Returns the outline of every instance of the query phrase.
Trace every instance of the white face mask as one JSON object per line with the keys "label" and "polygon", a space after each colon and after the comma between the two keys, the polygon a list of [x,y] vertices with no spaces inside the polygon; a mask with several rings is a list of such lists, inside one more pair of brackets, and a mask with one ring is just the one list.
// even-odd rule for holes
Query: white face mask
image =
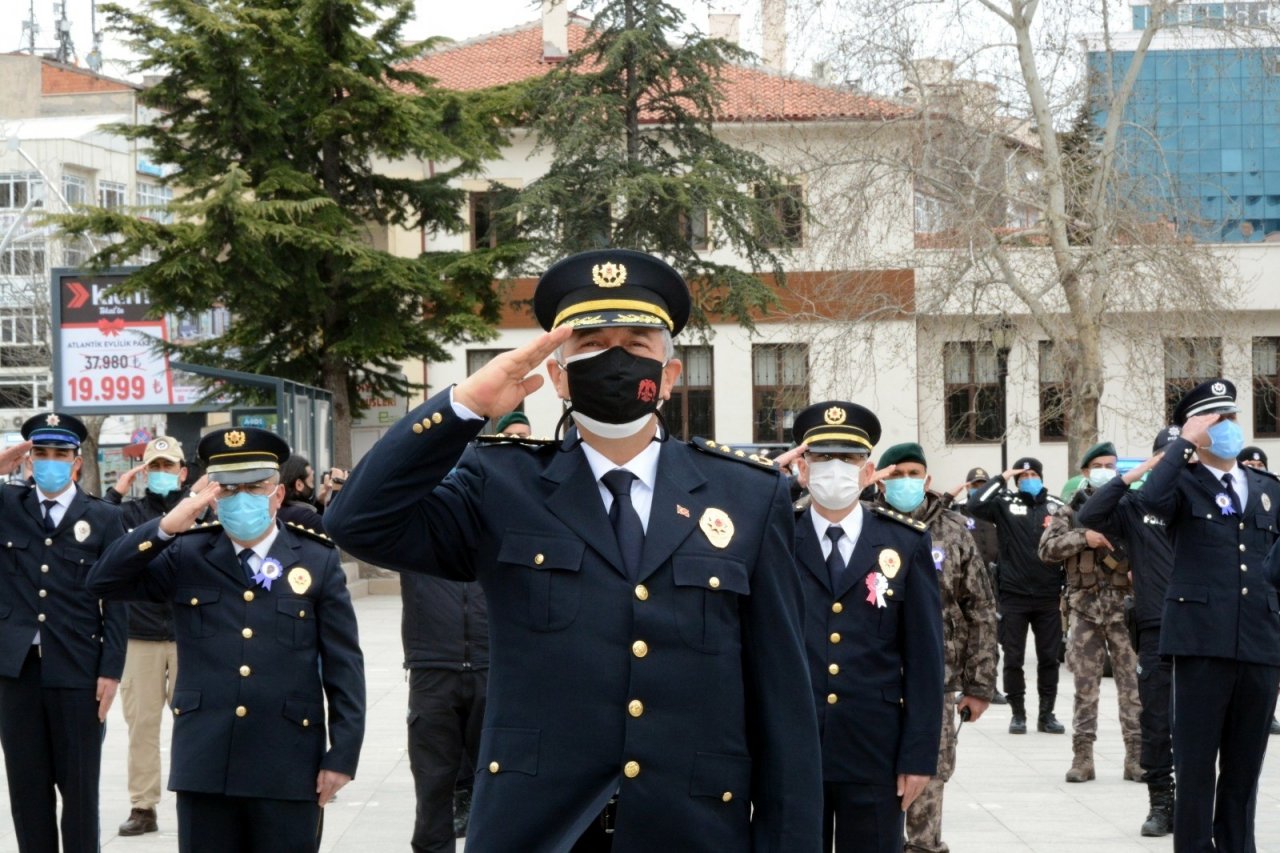
{"label": "white face mask", "polygon": [[1115,477],[1117,473],[1114,469],[1102,468],[1089,469],[1088,475],[1088,479],[1092,486],[1096,487],[1100,487]]}
{"label": "white face mask", "polygon": [[815,502],[825,509],[838,510],[848,508],[856,502],[862,490],[859,481],[860,466],[837,460],[808,463],[808,488]]}

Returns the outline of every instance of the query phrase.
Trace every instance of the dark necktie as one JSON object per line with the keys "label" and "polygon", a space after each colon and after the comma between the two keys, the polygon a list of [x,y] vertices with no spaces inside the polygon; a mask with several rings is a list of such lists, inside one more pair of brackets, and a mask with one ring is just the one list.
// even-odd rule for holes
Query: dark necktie
{"label": "dark necktie", "polygon": [[1221,476],[1226,492],[1230,499],[1237,515],[1241,514],[1242,510],[1242,505],[1238,494],[1233,487],[1233,477],[1229,472]]}
{"label": "dark necktie", "polygon": [[247,579],[251,585],[254,581],[254,577],[255,573],[250,563],[250,558],[254,555],[252,549],[246,548],[239,552],[238,557],[243,568]]}
{"label": "dark necktie", "polygon": [[637,476],[628,471],[619,469],[604,474],[601,480],[614,498],[609,513],[609,518],[617,540],[626,572],[634,581],[638,576],[644,539],[644,530],[640,519],[633,505],[631,497],[631,485]]}
{"label": "dark necktie", "polygon": [[53,533],[56,526],[52,517],[52,508],[57,505],[57,500],[43,500],[42,504],[44,507],[44,526],[47,533]]}
{"label": "dark necktie", "polygon": [[826,534],[831,544],[831,549],[826,561],[831,588],[835,590],[842,575],[846,568],[846,564],[840,553],[838,544],[844,533],[840,525],[833,525],[828,527]]}

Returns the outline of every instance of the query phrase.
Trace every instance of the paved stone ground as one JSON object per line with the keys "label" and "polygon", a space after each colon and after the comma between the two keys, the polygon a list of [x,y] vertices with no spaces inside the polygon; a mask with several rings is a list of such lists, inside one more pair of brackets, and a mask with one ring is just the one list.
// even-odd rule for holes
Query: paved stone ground
{"label": "paved stone ground", "polygon": [[[1107,678],[1102,693],[1102,730],[1097,750],[1099,780],[1085,784],[1068,784],[1062,779],[1070,763],[1070,737],[1031,733],[1025,736],[1007,735],[1008,706],[995,706],[977,724],[966,724],[960,733],[958,768],[947,790],[944,835],[954,853],[1012,853],[1016,851],[1115,853],[1121,851],[1172,850],[1171,839],[1141,839],[1137,831],[1146,813],[1146,787],[1122,780],[1122,746],[1115,709],[1115,690]],[[405,749],[406,683],[401,665],[398,597],[382,595],[356,599],[366,657],[369,701],[368,730],[358,779],[327,809],[323,849],[327,853],[377,853],[407,850],[415,805]],[[125,773],[126,730],[118,705],[111,711],[105,748],[102,787],[103,844],[110,853],[176,851],[174,796],[166,792],[159,811],[161,832],[140,838],[121,838],[113,833],[129,812]],[[1280,774],[1275,760],[1266,762],[1258,808],[1258,851],[1280,851]],[[0,853],[17,850],[10,819],[0,818]],[[1064,668],[1058,714],[1066,722],[1070,716],[1070,675]]]}

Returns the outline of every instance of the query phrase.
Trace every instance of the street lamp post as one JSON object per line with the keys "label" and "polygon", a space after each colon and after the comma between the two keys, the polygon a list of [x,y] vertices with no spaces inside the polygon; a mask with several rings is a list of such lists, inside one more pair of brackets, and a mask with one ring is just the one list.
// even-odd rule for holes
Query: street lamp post
{"label": "street lamp post", "polygon": [[1002,314],[989,326],[989,335],[996,352],[997,376],[1000,394],[1001,436],[1001,471],[1007,471],[1009,466],[1008,455],[1007,379],[1008,373],[1008,352],[1015,338],[1016,328],[1010,318]]}

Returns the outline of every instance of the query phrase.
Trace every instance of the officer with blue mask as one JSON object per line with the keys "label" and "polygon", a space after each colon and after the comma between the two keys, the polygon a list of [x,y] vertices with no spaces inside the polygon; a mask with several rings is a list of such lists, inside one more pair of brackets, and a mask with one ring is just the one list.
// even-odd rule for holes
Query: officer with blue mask
{"label": "officer with blue mask", "polygon": [[[88,569],[111,542],[123,534],[120,510],[83,491],[75,482],[82,465],[80,448],[88,433],[83,423],[68,414],[53,412],[34,416],[22,426],[24,442],[0,453],[0,470],[9,471],[29,449],[33,462],[33,482],[0,488],[0,549],[6,569],[0,571],[0,744],[3,748],[15,833],[19,851],[59,851],[59,829],[64,853],[97,853],[99,846],[99,775],[104,723],[118,687],[125,661],[126,615],[123,606],[103,603],[83,585]],[[61,795],[60,824],[57,804]]]}
{"label": "officer with blue mask", "polygon": [[[214,430],[202,438],[197,450],[210,482],[164,514],[133,529],[105,553],[87,577],[88,588],[112,600],[169,602],[173,609],[181,665],[171,704],[174,716],[169,789],[177,792],[179,851],[279,851],[283,853],[316,853],[323,810],[336,792],[354,777],[364,733],[365,681],[355,615],[335,546],[322,534],[276,521],[284,492],[279,467],[289,455],[288,445],[275,433],[255,428]],[[216,507],[220,521],[196,523],[210,507]]]}
{"label": "officer with blue mask", "polygon": [[[1001,647],[1004,655],[1004,690],[1012,710],[1010,734],[1026,734],[1026,682],[1023,670],[1028,629],[1035,636],[1039,709],[1037,728],[1042,733],[1063,734],[1066,728],[1054,716],[1062,641],[1060,603],[1064,577],[1062,565],[1042,562],[1038,554],[1040,538],[1061,502],[1043,486],[1043,464],[1032,456],[1016,460],[1011,468],[979,490],[969,503],[972,515],[996,524],[1000,547],[998,564]],[[1012,489],[1006,487],[1005,480],[1013,481]]]}
{"label": "officer with blue mask", "polygon": [[1142,507],[1166,520],[1173,544],[1173,568],[1166,596],[1159,652],[1173,658],[1173,753],[1176,757],[1175,848],[1180,851],[1252,851],[1257,788],[1280,682],[1280,602],[1275,544],[1280,534],[1280,484],[1272,474],[1240,465],[1236,460],[1244,445],[1233,382],[1218,378],[1196,385],[1177,405],[1173,414],[1182,434],[1169,443],[1138,494]]}

